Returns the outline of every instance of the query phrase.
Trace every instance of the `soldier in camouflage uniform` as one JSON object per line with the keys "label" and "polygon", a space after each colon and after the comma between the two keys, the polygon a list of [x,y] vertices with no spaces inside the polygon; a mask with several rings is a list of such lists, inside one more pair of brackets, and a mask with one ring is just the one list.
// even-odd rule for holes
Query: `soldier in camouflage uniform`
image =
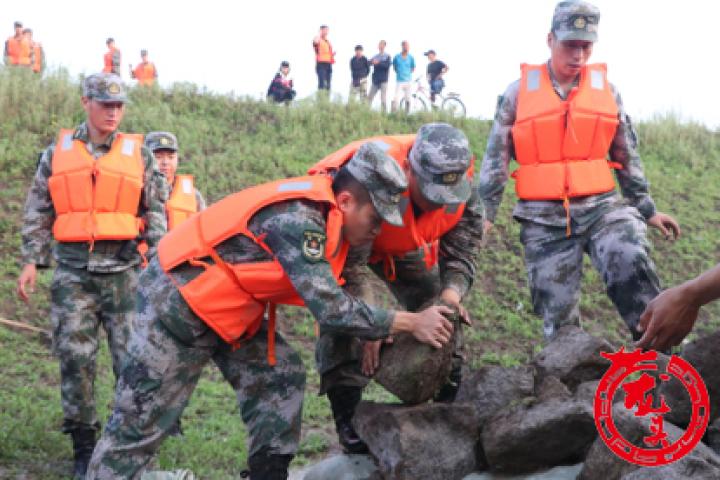
{"label": "soldier in camouflage uniform", "polygon": [[[522,224],[520,238],[525,250],[525,258],[534,311],[544,319],[544,336],[550,340],[564,323],[579,325],[579,302],[583,254],[588,253],[606,285],[608,294],[635,338],[639,317],[648,302],[660,292],[660,286],[654,265],[649,257],[649,246],[646,237],[647,225],[657,228],[668,238],[680,235],[679,227],[673,218],[657,211],[648,190],[648,186],[637,150],[637,136],[615,86],[608,84],[617,107],[619,122],[608,151],[610,159],[621,167],[614,172],[625,201],[620,199],[614,189],[602,193],[568,198],[566,209],[563,200],[519,200],[512,215]],[[575,99],[581,78],[579,74],[587,62],[596,39],[600,13],[597,7],[582,1],[562,1],[556,7],[548,39],[551,55],[547,68],[554,91],[561,100]],[[517,81],[510,85],[500,98],[481,169],[480,190],[487,212],[486,231],[492,227],[508,177],[508,163],[517,150],[511,131],[516,123],[521,82]],[[603,76],[592,76],[592,88],[605,89]],[[545,151],[545,157],[554,155]]]}
{"label": "soldier in camouflage uniform", "polygon": [[[166,273],[156,257],[142,273],[138,296],[138,313],[129,345],[130,359],[117,384],[115,408],[91,461],[87,478],[139,478],[144,468],[186,405],[205,364],[213,360],[237,394],[241,416],[248,428],[250,478],[266,480],[287,479],[289,463],[298,447],[305,379],[304,367],[298,354],[279,334],[275,334],[275,366],[269,365],[268,318],[263,321],[259,331],[236,348],[222,339],[198,314],[198,307],[190,308],[179,288],[204,272],[202,266],[210,257],[183,262]],[[324,255],[326,236],[326,204],[303,199],[274,202],[260,209],[249,218],[248,228],[270,251],[243,234],[235,234],[214,246],[218,257],[231,265],[272,261],[274,257],[318,322],[322,331],[350,334],[369,339],[383,338],[396,331],[410,331],[420,340],[437,347],[450,340],[452,326],[443,316],[450,309],[435,306],[418,313],[396,312],[374,307],[345,293],[339,286]],[[401,170],[383,152],[371,144],[359,150],[347,167],[333,181],[333,191],[343,219],[343,237],[352,246],[372,240],[383,219],[395,224],[403,222],[398,207],[400,194],[408,184]],[[222,200],[197,215],[198,221],[210,218],[224,205]],[[182,241],[177,232],[172,232],[164,241]]]}
{"label": "soldier in camouflage uniform", "polygon": [[[465,133],[447,124],[433,123],[420,128],[408,156],[408,165],[404,171],[409,179],[409,196],[403,199],[401,210],[412,209],[418,221],[442,208],[450,211],[464,204],[465,208],[458,222],[438,239],[425,239],[428,243],[439,242],[439,257],[436,263],[428,264],[425,249],[421,247],[401,255],[393,255],[391,261],[394,266],[395,278],[389,277],[386,268],[387,263],[371,244],[351,251],[343,275],[347,282],[345,287],[350,293],[375,304],[371,279],[372,273],[384,282],[402,307],[414,311],[439,299],[459,309],[465,322],[469,324],[469,317],[461,302],[472,286],[476,269],[476,257],[482,237],[484,209],[478,193],[466,176],[473,160]],[[320,394],[327,393],[333,412],[340,443],[347,453],[364,453],[368,448],[358,437],[352,426],[351,420],[364,388],[379,365],[380,341],[364,342],[352,336],[329,334],[319,337],[316,356],[321,382]],[[457,332],[453,368],[448,382],[436,397],[436,401],[452,401],[459,387],[462,361],[462,332]],[[452,183],[443,183],[444,178],[453,179]]]}
{"label": "soldier in camouflage uniform", "polygon": [[[96,418],[94,384],[100,324],[105,329],[109,341],[113,370],[117,378],[125,353],[131,318],[134,314],[138,269],[141,259],[136,250],[137,240],[97,240],[93,242],[56,242],[52,254],[57,264],[51,287],[51,318],[53,330],[53,350],[60,360],[61,398],[64,415],[63,432],[71,434],[75,449],[75,474],[83,476],[92,452],[99,423]],[[50,191],[49,180],[53,174],[53,157],[57,146],[53,143],[42,154],[26,201],[22,234],[22,256],[24,267],[18,281],[18,294],[25,302],[34,288],[37,268],[49,268],[57,213]],[[120,78],[112,74],[97,74],[87,78],[83,85],[83,104],[87,114],[87,120],[75,129],[72,140],[81,142],[95,160],[107,154],[116,141],[118,124],[122,120],[126,98]],[[140,151],[144,173],[137,216],[146,224],[140,238],[148,243],[151,255],[166,228],[163,208],[167,187],[150,151],[143,147]]]}

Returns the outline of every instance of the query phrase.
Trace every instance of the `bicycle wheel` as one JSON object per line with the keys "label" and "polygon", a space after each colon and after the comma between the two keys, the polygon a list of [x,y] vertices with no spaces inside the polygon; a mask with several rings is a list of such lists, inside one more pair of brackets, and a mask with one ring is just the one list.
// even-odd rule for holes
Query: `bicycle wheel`
{"label": "bicycle wheel", "polygon": [[400,101],[399,108],[400,112],[405,112],[410,114],[420,112],[427,112],[427,106],[425,102],[422,98],[418,96],[414,96],[411,100],[409,110],[407,107],[407,102],[405,98]]}
{"label": "bicycle wheel", "polygon": [[443,101],[441,106],[442,110],[448,113],[454,117],[466,117],[466,108],[463,102],[457,97],[446,97]]}

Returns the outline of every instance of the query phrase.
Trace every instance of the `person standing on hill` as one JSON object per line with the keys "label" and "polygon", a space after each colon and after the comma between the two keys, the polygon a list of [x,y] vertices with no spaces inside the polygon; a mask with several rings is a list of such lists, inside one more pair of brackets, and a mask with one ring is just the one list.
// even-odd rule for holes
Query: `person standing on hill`
{"label": "person standing on hill", "polygon": [[392,64],[392,60],[389,54],[385,53],[386,41],[381,39],[378,46],[378,53],[370,60],[373,70],[371,81],[372,83],[368,97],[368,103],[372,106],[373,99],[379,90],[381,94],[381,111],[384,113],[387,109],[387,87],[389,75],[389,70]]}
{"label": "person standing on hill", "polygon": [[34,73],[42,73],[45,67],[45,60],[44,51],[41,44],[33,40],[33,31],[29,28],[24,28],[23,33],[31,49],[31,66]]}
{"label": "person standing on hill", "polygon": [[121,53],[119,49],[115,47],[115,40],[111,37],[106,40],[106,44],[109,50],[104,54],[104,66],[102,72],[105,73],[113,73],[120,76],[121,57]]}
{"label": "person standing on hill", "polygon": [[430,86],[430,99],[433,104],[435,103],[436,95],[440,94],[445,85],[443,77],[445,73],[449,70],[449,67],[443,62],[437,59],[436,53],[433,49],[426,51],[424,55],[428,57],[429,63],[427,67],[427,80]]}
{"label": "person standing on hill", "polygon": [[332,66],[335,62],[335,53],[330,42],[327,38],[329,30],[328,25],[321,25],[319,33],[313,40],[313,46],[316,57],[316,71],[318,79],[318,90],[325,90],[329,92],[331,87]]}
{"label": "person standing on hill", "polygon": [[163,176],[157,169],[152,153],[143,145],[142,135],[126,134],[116,131],[125,111],[126,94],[120,78],[113,74],[102,73],[89,76],[83,82],[82,104],[86,114],[86,120],[73,130],[61,130],[56,140],[42,153],[25,205],[22,232],[22,259],[24,266],[17,282],[17,295],[26,302],[35,289],[37,268],[50,268],[51,249],[57,265],[52,279],[50,317],[53,328],[53,352],[59,358],[61,400],[64,419],[61,431],[72,436],[74,455],[74,474],[76,479],[83,479],[101,426],[96,415],[94,389],[100,325],[106,330],[114,375],[117,379],[126,359],[128,337],[135,308],[135,296],[141,257],[137,250],[139,240],[146,242],[152,256],[166,228],[164,204],[167,194],[167,185]]}
{"label": "person standing on hill", "polygon": [[[520,239],[523,245],[534,312],[544,319],[544,336],[550,340],[564,324],[580,324],[579,300],[584,252],[588,253],[606,285],[607,292],[634,338],[639,338],[638,322],[643,309],[660,291],[660,283],[651,259],[646,234],[648,225],[657,229],[667,238],[678,238],[681,229],[672,217],[656,210],[637,150],[637,136],[617,89],[607,81],[605,64],[588,64],[597,36],[600,9],[584,1],[561,1],[555,8],[547,43],[550,49],[550,60],[540,65],[521,65],[521,79],[511,84],[500,98],[480,174],[480,188],[487,212],[486,231],[492,228],[508,177],[508,165],[513,154],[520,166],[512,175],[519,200],[512,215],[521,223]],[[616,179],[625,200],[616,193]]]}
{"label": "person standing on hill", "polygon": [[137,80],[139,86],[153,86],[158,76],[158,73],[154,63],[148,61],[148,51],[144,49],[140,51],[141,57],[141,63],[134,68],[130,64],[130,73],[132,78]]}
{"label": "person standing on hill", "polygon": [[17,20],[14,24],[15,35],[10,37],[5,41],[4,58],[5,65],[31,67],[31,62],[32,48],[27,38],[23,33],[23,24]]}
{"label": "person standing on hill", "polygon": [[367,58],[363,53],[363,49],[362,45],[356,45],[355,50],[355,55],[351,58],[350,63],[351,76],[352,78],[349,97],[350,99],[356,97],[363,101],[367,98],[367,78],[370,72],[370,65]]}
{"label": "person standing on hill", "polygon": [[409,112],[411,93],[411,89],[412,75],[415,70],[416,65],[413,57],[409,52],[409,44],[406,40],[401,43],[402,51],[396,55],[393,60],[393,67],[396,73],[396,89],[394,98],[392,102],[392,111],[395,112],[399,105],[401,98],[405,98],[406,113]]}

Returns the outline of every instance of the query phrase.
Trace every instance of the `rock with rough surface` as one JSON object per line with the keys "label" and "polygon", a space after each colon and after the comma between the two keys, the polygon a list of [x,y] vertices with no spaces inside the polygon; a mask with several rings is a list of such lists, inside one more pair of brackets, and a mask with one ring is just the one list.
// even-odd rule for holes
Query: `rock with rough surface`
{"label": "rock with rough surface", "polygon": [[372,480],[379,477],[378,470],[372,458],[368,455],[347,455],[341,454],[327,458],[305,470],[301,479],[304,480]]}

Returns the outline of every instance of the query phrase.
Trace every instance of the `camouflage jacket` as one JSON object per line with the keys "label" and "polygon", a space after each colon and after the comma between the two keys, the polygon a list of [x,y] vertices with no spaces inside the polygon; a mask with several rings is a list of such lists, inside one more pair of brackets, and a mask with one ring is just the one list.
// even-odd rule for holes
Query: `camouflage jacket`
{"label": "camouflage jacket", "polygon": [[[499,99],[493,126],[489,136],[486,152],[482,164],[480,176],[480,192],[487,211],[487,220],[494,222],[508,178],[508,168],[510,159],[514,154],[511,132],[516,116],[517,101],[520,84],[519,80],[510,85]],[[637,135],[630,118],[624,109],[620,94],[615,87],[611,85],[618,108],[619,124],[609,151],[610,158],[624,167],[615,172],[622,194],[627,202],[638,209],[645,219],[652,217],[656,212],[654,203],[648,191],[648,185],[637,149]],[[520,200],[513,211],[514,217],[550,226],[567,226],[566,214],[561,201],[530,201]],[[574,222],[583,225],[591,223],[618,202],[617,194],[613,191],[608,193],[570,199],[570,215]],[[568,94],[561,89],[549,68],[553,86],[558,96],[565,99]]]}
{"label": "camouflage jacket", "polygon": [[[263,262],[277,259],[298,293],[319,324],[321,332],[339,333],[371,339],[383,338],[388,336],[395,312],[369,305],[345,292],[334,278],[329,264],[322,255],[316,256],[306,249],[304,243],[309,236],[324,242],[326,229],[326,216],[325,207],[317,203],[301,200],[282,202],[265,207],[251,218],[248,226],[251,232],[258,237],[264,236],[264,242],[272,252],[272,256],[252,240],[242,235],[236,235],[220,243],[216,248],[218,255],[229,264]],[[178,284],[184,285],[205,270],[185,263],[172,270],[171,274]],[[212,264],[211,258],[201,259]]]}
{"label": "camouflage jacket", "polygon": [[[48,186],[48,180],[52,173],[51,162],[54,150],[54,142],[42,154],[25,204],[22,233],[22,260],[24,264],[34,264],[40,267],[48,267],[50,263],[50,255],[53,238],[52,228],[55,218],[55,212]],[[96,241],[91,252],[87,242],[56,242],[52,253],[56,261],[70,267],[87,269],[92,272],[104,273],[122,271],[141,262],[140,256],[133,250],[129,260],[119,259],[118,255],[124,247],[127,251],[129,241]],[[144,184],[138,214],[145,222],[145,229],[141,237],[148,243],[150,257],[154,254],[157,244],[167,229],[164,206],[168,193],[168,188],[164,177],[159,171],[152,153],[144,146],[141,151],[145,165]],[[90,143],[86,124],[82,123],[75,131],[73,137],[86,143],[89,151],[96,159],[108,152],[116,136],[114,132],[103,145],[94,145]]]}

